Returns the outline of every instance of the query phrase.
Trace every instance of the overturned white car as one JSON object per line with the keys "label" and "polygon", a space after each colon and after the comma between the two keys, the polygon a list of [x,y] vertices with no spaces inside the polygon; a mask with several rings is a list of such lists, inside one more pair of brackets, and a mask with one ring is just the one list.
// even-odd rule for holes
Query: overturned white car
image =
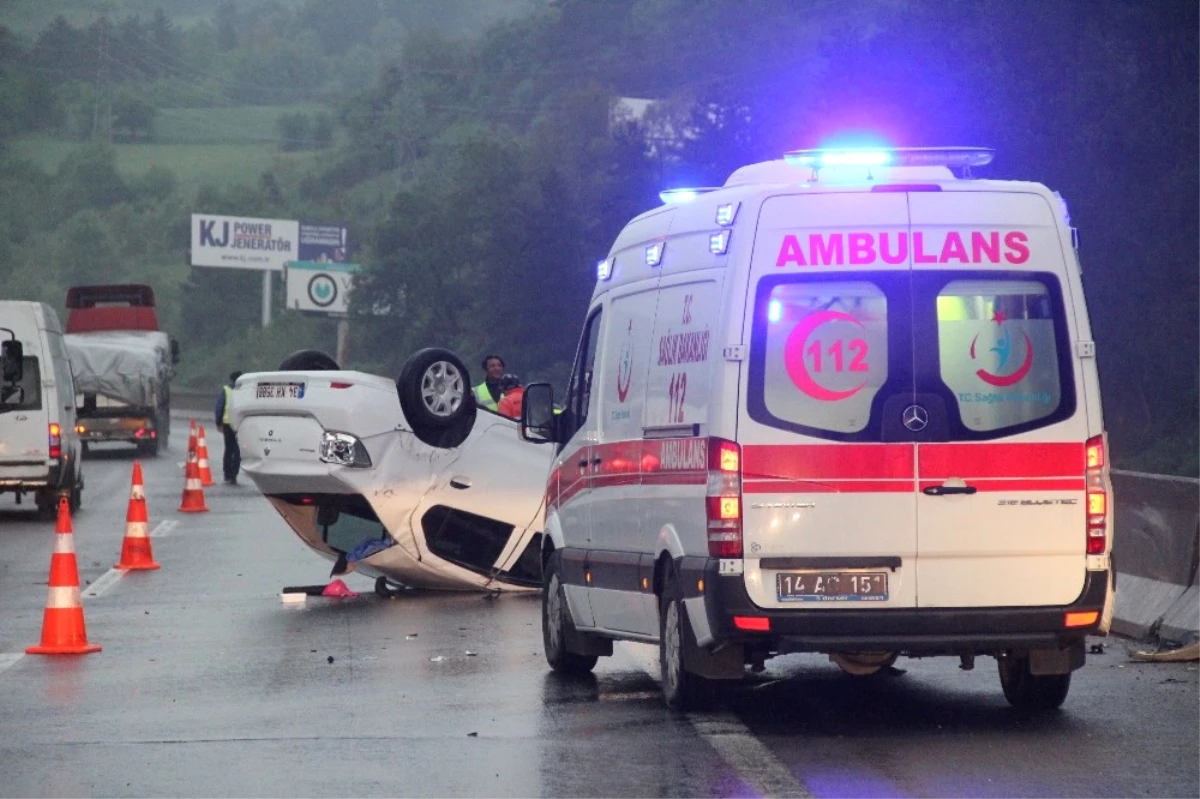
{"label": "overturned white car", "polygon": [[330,356],[308,349],[286,358],[278,371],[243,374],[236,384],[230,418],[239,440],[243,469],[298,536],[311,548],[334,561],[345,555],[359,573],[376,578],[376,590],[386,595],[389,583],[420,588],[504,590],[537,590],[541,581],[540,552],[545,480],[553,449],[521,440],[516,421],[476,406],[465,365],[449,350],[430,348],[412,355],[397,380],[339,368]]}

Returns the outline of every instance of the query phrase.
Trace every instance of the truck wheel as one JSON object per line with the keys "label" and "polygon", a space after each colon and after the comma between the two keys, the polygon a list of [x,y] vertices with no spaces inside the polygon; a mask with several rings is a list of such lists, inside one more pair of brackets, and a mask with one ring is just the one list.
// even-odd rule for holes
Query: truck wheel
{"label": "truck wheel", "polygon": [[662,687],[665,701],[670,708],[682,711],[708,709],[715,699],[715,686],[712,681],[688,671],[686,667],[686,651],[688,644],[693,645],[691,627],[687,620],[687,613],[678,579],[672,570],[664,587],[660,602],[660,663]]}
{"label": "truck wheel", "polygon": [[158,455],[159,447],[159,443],[157,439],[150,442],[140,442],[136,445],[138,454],[147,457],[155,457]]}
{"label": "truck wheel", "polygon": [[449,350],[438,348],[426,348],[415,353],[407,360],[397,380],[397,392],[404,415],[418,437],[429,445],[447,448],[457,446],[465,440],[475,420],[476,410],[467,370],[460,359]]}
{"label": "truck wheel", "polygon": [[278,371],[311,371],[340,370],[340,366],[332,356],[315,349],[303,349],[292,353],[283,359],[278,367]]}
{"label": "truck wheel", "polygon": [[1010,656],[998,659],[999,676],[1005,697],[1014,708],[1024,711],[1043,712],[1057,709],[1063,704],[1069,691],[1071,674],[1041,675],[1031,674],[1029,657]]}
{"label": "truck wheel", "polygon": [[577,675],[589,673],[595,666],[599,657],[575,654],[568,649],[567,642],[576,629],[570,616],[560,575],[561,555],[555,551],[551,556],[545,568],[542,598],[542,625],[544,652],[547,662],[554,671],[564,674]]}

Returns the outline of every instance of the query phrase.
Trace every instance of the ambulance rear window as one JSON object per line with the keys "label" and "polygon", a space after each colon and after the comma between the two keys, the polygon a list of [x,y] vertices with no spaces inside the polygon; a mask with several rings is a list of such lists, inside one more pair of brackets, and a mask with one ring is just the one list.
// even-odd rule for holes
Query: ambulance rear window
{"label": "ambulance rear window", "polygon": [[766,353],[763,396],[766,411],[776,419],[841,433],[862,431],[868,423],[873,398],[888,376],[887,299],[877,284],[868,281],[822,282],[787,282],[776,284],[766,297],[764,336]]}
{"label": "ambulance rear window", "polygon": [[1013,280],[954,280],[943,287],[936,296],[940,378],[955,395],[962,424],[971,431],[992,431],[1032,422],[1051,415],[1059,408],[1062,398],[1058,351],[1062,348],[1056,338],[1054,306],[1047,286],[1041,282]]}
{"label": "ambulance rear window", "polygon": [[749,417],[762,425],[824,439],[861,442],[989,440],[1047,426],[1070,417],[1076,411],[1073,365],[1061,288],[1056,277],[1049,273],[967,270],[925,270],[916,272],[876,271],[771,275],[759,280],[754,297],[746,406]]}

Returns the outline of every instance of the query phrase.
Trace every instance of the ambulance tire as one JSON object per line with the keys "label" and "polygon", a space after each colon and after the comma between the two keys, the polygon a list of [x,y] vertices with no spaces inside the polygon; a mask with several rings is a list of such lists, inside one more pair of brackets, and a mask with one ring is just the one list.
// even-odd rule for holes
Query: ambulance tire
{"label": "ambulance tire", "polygon": [[1034,675],[1031,671],[1029,657],[1008,656],[998,659],[999,676],[1005,697],[1012,706],[1018,710],[1030,712],[1044,712],[1058,709],[1065,702],[1070,686],[1071,674]]}
{"label": "ambulance tire", "polygon": [[476,408],[466,367],[454,353],[442,348],[426,348],[414,353],[406,362],[396,382],[399,400],[406,419],[419,439],[428,445],[443,448],[457,447],[466,439],[475,422]]}
{"label": "ambulance tire", "polygon": [[56,515],[58,500],[58,492],[51,488],[35,490],[34,497],[38,520],[45,521],[55,519]]}
{"label": "ambulance tire", "polygon": [[278,367],[278,371],[335,371],[341,368],[333,357],[321,351],[313,349],[303,349],[294,352],[284,358]]}
{"label": "ambulance tire", "polygon": [[556,672],[566,675],[583,675],[592,671],[599,660],[597,655],[578,655],[568,649],[568,641],[576,635],[574,623],[570,616],[560,575],[562,557],[556,552],[551,554],[544,570],[542,600],[542,625],[544,652],[548,664]]}
{"label": "ambulance tire", "polygon": [[687,650],[696,646],[684,603],[680,583],[672,570],[666,582],[660,601],[660,651],[659,656],[662,688],[666,704],[672,709],[681,711],[704,710],[711,708],[716,698],[716,685],[713,681],[687,670]]}

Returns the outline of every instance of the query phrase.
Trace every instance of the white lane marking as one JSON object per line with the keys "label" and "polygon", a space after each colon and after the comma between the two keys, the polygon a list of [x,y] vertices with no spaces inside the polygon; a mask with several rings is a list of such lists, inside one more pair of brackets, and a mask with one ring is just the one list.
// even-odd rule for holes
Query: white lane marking
{"label": "white lane marking", "polygon": [[25,653],[9,653],[5,654],[0,654],[0,673],[3,673],[7,669],[13,665],[23,657]]}
{"label": "white lane marking", "polygon": [[92,598],[100,596],[125,575],[127,571],[113,568],[108,571],[96,580],[83,592],[82,596]]}
{"label": "white lane marking", "polygon": [[[82,596],[92,598],[100,596],[108,590],[126,574],[126,570],[112,568],[92,583],[86,590],[82,592]],[[179,523],[178,520],[163,520],[150,531],[149,537],[160,538],[169,535]]]}
{"label": "white lane marking", "polygon": [[149,534],[150,537],[165,537],[171,534],[175,528],[179,525],[179,520],[162,520]]}
{"label": "white lane marking", "polygon": [[[739,775],[750,786],[761,795],[776,797],[797,797],[809,799],[814,796],[795,776],[734,714],[725,711],[712,713],[687,713],[687,718],[699,735],[707,741]],[[657,682],[661,680],[657,646],[619,642],[619,648]]]}

